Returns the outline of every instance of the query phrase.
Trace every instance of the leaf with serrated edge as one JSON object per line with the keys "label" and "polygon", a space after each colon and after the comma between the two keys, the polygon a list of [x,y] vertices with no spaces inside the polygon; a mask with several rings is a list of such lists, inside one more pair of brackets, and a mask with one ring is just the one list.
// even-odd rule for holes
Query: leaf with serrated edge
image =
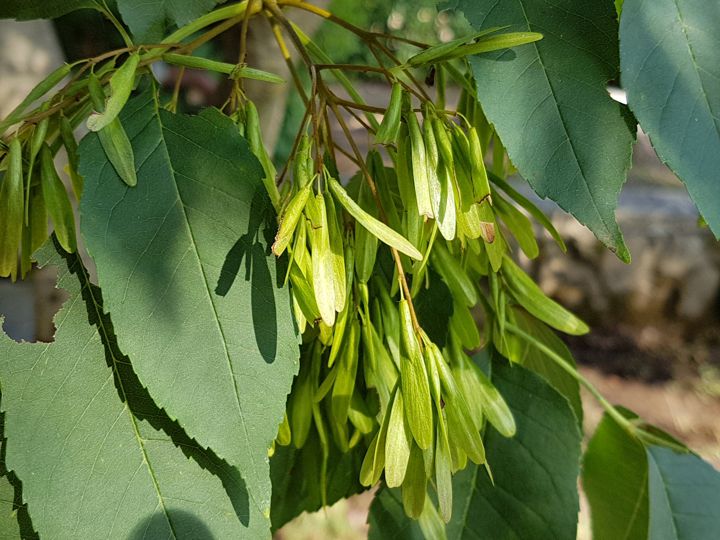
{"label": "leaf with serrated edge", "polygon": [[132,142],[138,166],[138,186],[130,188],[123,184],[108,161],[95,134],[88,135],[80,144],[80,168],[86,182],[81,208],[81,231],[89,253],[94,259],[108,311],[112,314],[120,346],[131,359],[137,375],[157,403],[198,442],[241,470],[252,498],[268,514],[271,493],[267,452],[283,417],[286,397],[298,366],[299,351],[287,287],[278,286],[277,277],[285,274],[268,250],[275,227],[264,223],[272,209],[262,186],[263,170],[229,118],[210,108],[197,117],[179,116],[160,110],[151,91],[130,100],[120,117]]}
{"label": "leaf with serrated edge", "polygon": [[119,352],[109,317],[104,314],[99,289],[92,285],[77,255],[59,256],[49,243],[38,252],[40,264],[59,266],[59,284],[70,296],[55,319],[57,330],[54,343],[16,343],[6,336],[0,335],[0,376],[3,382],[2,408],[5,415],[6,464],[21,479],[24,497],[34,526],[43,538],[132,538],[136,537],[167,538],[269,536],[269,523],[250,499],[238,471],[196,444],[152,402],[135,377],[128,359]]}
{"label": "leaf with serrated edge", "polygon": [[699,2],[695,0],[627,0],[623,5],[620,26],[621,85],[627,92],[628,104],[652,142],[659,156],[682,180],[716,238],[720,238],[720,186],[717,177],[720,166],[720,68],[717,55],[718,47],[717,30],[720,26],[720,5],[716,2]]}
{"label": "leaf with serrated edge", "polygon": [[470,58],[482,109],[499,134],[513,163],[541,197],[548,197],[572,214],[623,260],[629,260],[629,254],[614,216],[618,195],[630,167],[633,138],[621,111],[621,105],[611,99],[606,90],[606,83],[615,77],[618,71],[617,22],[613,3],[590,0],[562,0],[550,10],[545,0],[460,0],[457,5],[476,29],[509,24],[508,31],[537,31],[543,34],[543,39],[529,45]]}

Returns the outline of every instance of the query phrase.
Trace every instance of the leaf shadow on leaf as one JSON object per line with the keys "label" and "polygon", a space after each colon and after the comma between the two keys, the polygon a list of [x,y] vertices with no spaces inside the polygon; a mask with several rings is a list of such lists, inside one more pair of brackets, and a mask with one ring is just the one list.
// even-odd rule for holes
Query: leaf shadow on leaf
{"label": "leaf shadow on leaf", "polygon": [[[249,215],[248,231],[238,239],[226,255],[214,292],[220,296],[226,296],[232,287],[244,261],[245,271],[244,280],[251,283],[251,306],[254,334],[258,348],[264,360],[269,364],[274,362],[277,351],[277,312],[274,295],[265,295],[265,291],[272,290],[273,286],[281,289],[285,272],[282,266],[286,265],[286,256],[275,261],[276,269],[277,283],[272,284],[272,275],[268,266],[269,248],[273,242],[272,233],[276,228],[272,214],[269,210],[269,199],[263,188],[259,187],[252,200]],[[259,240],[262,233],[264,244]]]}
{"label": "leaf shadow on leaf", "polygon": [[[170,418],[167,413],[156,405],[146,388],[142,386],[132,367],[131,360],[120,351],[110,315],[103,310],[102,290],[91,282],[79,255],[66,253],[53,237],[57,250],[67,262],[69,272],[77,276],[83,285],[81,295],[87,307],[88,323],[92,326],[96,326],[104,348],[106,361],[113,374],[114,384],[121,401],[125,402],[135,418],[148,423],[155,429],[167,435],[173,444],[180,449],[187,458],[194,461],[201,467],[220,479],[236,514],[243,525],[248,526],[250,519],[249,495],[244,481],[238,471],[216,455],[211,449],[205,449],[187,435],[178,422]],[[192,538],[206,538],[200,535]]]}
{"label": "leaf shadow on leaf", "polygon": [[144,540],[148,538],[156,538],[161,534],[166,533],[167,521],[167,515],[169,515],[177,538],[191,538],[194,540],[214,540],[216,538],[204,523],[195,516],[190,513],[180,510],[167,507],[166,512],[157,512],[152,515],[147,517],[134,528],[127,540]]}
{"label": "leaf shadow on leaf", "polygon": [[12,507],[21,537],[26,540],[30,540],[39,538],[33,527],[28,511],[27,506],[22,499],[22,483],[15,473],[6,469],[5,460],[6,449],[4,431],[4,413],[0,413],[0,482],[4,476],[13,489],[14,493],[12,503]]}

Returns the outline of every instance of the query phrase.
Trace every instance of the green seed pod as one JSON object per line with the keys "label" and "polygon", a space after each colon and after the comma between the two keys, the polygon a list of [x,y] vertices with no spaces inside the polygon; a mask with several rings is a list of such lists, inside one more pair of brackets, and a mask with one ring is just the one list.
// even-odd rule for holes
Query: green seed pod
{"label": "green seed pod", "polygon": [[442,416],[440,413],[443,407],[442,398],[442,392],[439,372],[438,367],[438,362],[444,362],[442,355],[436,344],[432,343],[428,338],[425,342],[424,358],[429,381],[431,394],[438,414],[438,420],[442,422]]}
{"label": "green seed pod", "polygon": [[506,255],[503,262],[502,273],[512,295],[526,310],[539,319],[560,331],[573,335],[584,335],[590,330],[587,324],[545,295],[538,286],[510,257]]}
{"label": "green seed pod", "polygon": [[385,457],[385,480],[389,488],[401,486],[405,478],[412,445],[412,435],[405,419],[403,394],[399,388],[396,392],[391,411],[386,440]]}
{"label": "green seed pod", "polygon": [[401,334],[402,353],[408,357],[420,357],[422,353],[418,340],[416,336],[408,301],[402,298],[399,303],[399,318]]}
{"label": "green seed pod", "polygon": [[335,307],[335,290],[332,253],[330,245],[328,220],[325,205],[325,199],[321,193],[309,198],[306,208],[306,212],[311,222],[310,237],[314,294],[322,318],[326,325],[333,326],[336,314]]}
{"label": "green seed pod", "polygon": [[351,400],[350,407],[348,413],[348,417],[350,421],[361,434],[366,435],[371,433],[376,424],[375,417],[371,414],[365,401],[362,397],[357,388],[356,388]]}
{"label": "green seed pod", "polygon": [[450,327],[457,335],[462,346],[468,350],[472,350],[481,346],[481,339],[477,324],[469,308],[459,302],[454,302],[454,306],[453,313],[450,320]]}
{"label": "green seed pod", "polygon": [[447,420],[449,438],[452,440],[452,444],[456,444],[466,453],[468,458],[478,465],[486,462],[485,450],[479,428],[474,422],[467,404],[462,394],[457,394],[454,399],[447,401],[445,409]]}
{"label": "green seed pod", "polygon": [[[346,286],[347,291],[344,309],[340,312],[333,328],[333,339],[327,365],[331,368],[342,349],[343,339],[351,312],[355,308],[350,301],[352,287]],[[344,260],[345,272],[345,280],[346,284],[351,284],[354,261],[354,247],[352,243],[348,241],[345,245],[345,256]]]}
{"label": "green seed pod", "polygon": [[382,423],[378,432],[373,439],[367,451],[362,464],[360,474],[360,480],[361,484],[368,487],[377,483],[385,466],[385,456],[388,429],[395,395],[394,392],[390,398],[389,406],[383,415]]}
{"label": "green seed pod", "polygon": [[469,149],[468,156],[470,160],[474,193],[476,202],[481,202],[488,198],[491,194],[487,172],[484,161],[484,155],[476,128],[473,125],[468,132],[468,139]]}
{"label": "green seed pod", "polygon": [[441,159],[445,161],[446,165],[450,167],[454,167],[454,158],[451,140],[444,122],[439,117],[433,117],[430,121]]}
{"label": "green seed pod", "polygon": [[469,144],[466,136],[462,129],[454,123],[449,137],[452,150],[454,178],[458,193],[459,203],[456,207],[463,212],[467,212],[474,202],[475,198],[472,177],[472,167],[470,163],[469,148]]}
{"label": "green seed pod", "polygon": [[400,229],[401,225],[400,217],[395,202],[394,190],[397,180],[394,169],[390,169],[386,168],[379,153],[374,150],[368,153],[367,162],[370,173],[375,182],[379,197],[390,227],[396,230]]}
{"label": "green seed pod", "polygon": [[539,248],[534,233],[532,224],[529,219],[514,206],[506,201],[498,195],[493,198],[494,204],[494,208],[498,213],[509,230],[515,238],[520,248],[529,259],[535,259],[539,254]]}
{"label": "green seed pod", "polygon": [[[34,128],[30,142],[28,160],[29,162],[26,175],[25,192],[25,213],[24,217],[26,226],[29,222],[29,209],[30,189],[32,182],[35,164],[42,146],[45,142],[48,130],[50,118],[45,116]],[[41,105],[41,111],[46,111],[49,107],[49,101]]]}
{"label": "green seed pod", "polygon": [[[355,244],[356,250],[355,265],[355,269],[359,283],[367,283],[372,274],[376,259],[378,244],[378,239],[356,219],[355,226]],[[358,205],[374,219],[376,219],[378,212],[369,187],[366,182],[361,181],[359,188],[358,199]]]}
{"label": "green seed pod", "polygon": [[329,454],[329,442],[326,431],[324,422],[318,404],[312,404],[312,413],[314,422],[320,443],[322,459],[321,463],[320,478],[319,486],[322,506],[327,506],[327,470]]}
{"label": "green seed pod", "polygon": [[428,181],[430,199],[433,215],[437,220],[440,210],[441,192],[442,188],[438,174],[438,170],[440,165],[440,156],[434,133],[432,127],[432,122],[427,115],[423,123],[423,140],[425,148],[426,160],[426,173]]}
{"label": "green seed pod", "polygon": [[472,42],[483,36],[496,32],[502,28],[497,27],[485,29],[472,35],[466,36],[444,43],[437,44],[429,47],[408,59],[407,63],[409,66],[416,67],[432,63],[444,61],[448,56],[451,53],[467,43]]}
{"label": "green seed pod", "polygon": [[355,386],[358,362],[358,353],[360,334],[360,324],[356,317],[349,324],[349,332],[344,344],[343,352],[337,364],[338,373],[334,383],[331,402],[333,419],[338,424],[346,424],[351,401]]}
{"label": "green seed pod", "polygon": [[462,299],[468,307],[472,307],[479,301],[476,287],[457,259],[450,254],[440,241],[434,245],[431,255],[431,261],[434,266],[443,277],[445,281],[453,292],[453,296],[457,299]]}
{"label": "green seed pod", "polygon": [[387,288],[387,284],[378,276],[375,280],[375,289],[380,299],[384,337],[387,343],[387,347],[391,355],[395,357],[400,357],[400,320],[397,308],[390,296]]}
{"label": "green seed pod", "polygon": [[283,253],[293,236],[306,204],[311,192],[311,185],[308,184],[297,192],[292,198],[285,209],[280,219],[280,225],[272,247],[272,252],[278,257]]}
{"label": "green seed pod", "polygon": [[0,122],[0,135],[4,132],[7,127],[17,122],[17,120],[27,107],[45,95],[66,77],[69,75],[72,68],[75,64],[63,64],[51,73],[42,81],[35,86],[26,96],[22,101],[6,118],[3,122]]}
{"label": "green seed pod", "polygon": [[375,134],[375,144],[392,144],[397,141],[400,129],[403,95],[403,87],[399,82],[395,82],[392,87],[391,98],[387,109],[379,128]]}
{"label": "green seed pod", "polygon": [[285,413],[282,421],[279,427],[278,434],[276,441],[278,445],[284,446],[288,446],[291,442],[291,431],[287,413]]}
{"label": "green seed pod", "polygon": [[110,79],[111,94],[101,110],[99,109],[88,118],[87,123],[87,128],[91,131],[97,132],[108,126],[116,119],[128,100],[134,85],[136,72],[139,64],[140,56],[138,53],[133,53],[128,58],[116,71]]}
{"label": "green seed pod", "polygon": [[445,523],[449,523],[452,513],[452,461],[446,427],[442,423],[438,422],[437,430],[435,456],[435,484],[440,514]]}
{"label": "green seed pod", "polygon": [[434,218],[433,206],[431,196],[430,182],[428,170],[428,160],[425,145],[420,127],[414,112],[410,111],[407,115],[407,120],[409,131],[411,147],[411,157],[413,181],[417,205],[420,215],[430,218]]}
{"label": "green seed pod", "polygon": [[422,260],[422,255],[410,242],[395,231],[373,217],[363,210],[347,193],[337,180],[331,178],[327,180],[330,189],[337,200],[348,212],[353,217],[371,233],[377,237],[381,241],[416,260]]}
{"label": "green seed pod", "polygon": [[419,519],[425,505],[427,486],[427,478],[425,474],[422,450],[418,446],[413,444],[411,448],[405,479],[402,485],[402,495],[403,507],[407,515],[414,519]]}
{"label": "green seed pod", "polygon": [[493,36],[489,36],[480,39],[474,43],[461,46],[455,49],[445,56],[445,60],[447,60],[484,53],[531,43],[542,39],[543,35],[535,32],[511,32]]}
{"label": "green seed pod", "polygon": [[311,140],[307,134],[302,134],[293,165],[293,174],[295,182],[298,188],[303,187],[311,182],[313,178],[313,162],[311,154]]}
{"label": "green seed pod", "polygon": [[98,132],[99,139],[108,159],[123,182],[133,188],[137,183],[137,178],[135,166],[134,152],[130,141],[119,119],[115,118],[111,123]]}
{"label": "green seed pod", "polygon": [[305,318],[312,324],[320,315],[319,309],[316,302],[312,284],[312,278],[308,278],[307,276],[300,268],[297,264],[293,264],[290,269],[290,274],[289,272],[292,293],[294,299],[298,304]]}
{"label": "green seed pod", "polygon": [[507,245],[500,230],[497,226],[493,210],[491,206],[486,202],[476,205],[482,228],[482,232],[481,237],[483,238],[489,261],[492,268],[493,272],[498,272],[503,264],[503,257],[507,250]]}
{"label": "green seed pod", "polygon": [[336,364],[330,371],[324,380],[319,386],[315,393],[313,398],[314,402],[318,403],[324,399],[332,389],[338,374],[338,367]]}
{"label": "green seed pod", "polygon": [[22,239],[24,209],[23,192],[22,150],[20,141],[16,137],[11,140],[7,157],[8,163],[8,168],[0,187],[0,277],[11,277],[13,281],[17,278],[18,252]]}
{"label": "green seed pod", "polygon": [[334,289],[335,311],[339,313],[343,311],[345,304],[347,295],[346,274],[344,263],[345,257],[343,245],[343,237],[341,219],[341,214],[336,211],[335,202],[327,191],[324,195],[327,214],[329,241],[332,263],[332,268]]}
{"label": "green seed pod", "polygon": [[421,349],[415,333],[407,300],[403,299],[399,303],[400,317],[401,341],[404,355],[400,358],[402,392],[405,399],[406,417],[413,435],[421,449],[426,449],[431,445],[433,434],[432,411],[430,390],[427,373]]}
{"label": "green seed pod", "polygon": [[407,211],[411,201],[417,206],[415,191],[411,174],[411,163],[412,155],[411,142],[406,128],[403,126],[398,144],[398,148],[395,160],[395,169],[399,195],[406,212]]}
{"label": "green seed pod", "polygon": [[31,190],[30,203],[29,229],[30,229],[29,255],[31,255],[44,244],[48,237],[48,219],[47,212],[41,186],[36,186]]}
{"label": "green seed pod", "polygon": [[437,172],[437,177],[440,184],[440,196],[439,207],[436,216],[438,227],[442,235],[446,240],[451,241],[455,239],[457,228],[457,212],[453,177],[453,173],[445,163],[441,163]]}
{"label": "green seed pod", "polygon": [[333,336],[330,348],[330,354],[328,360],[328,367],[333,367],[337,358],[342,350],[344,336],[346,332],[346,328],[348,324],[349,314],[351,308],[347,302],[344,310],[340,312],[333,327]]}
{"label": "green seed pod", "polygon": [[300,371],[294,383],[288,402],[289,419],[291,428],[293,446],[298,449],[302,448],[307,440],[312,422],[313,390],[310,378],[310,357],[301,359]]}
{"label": "green seed pod", "polygon": [[470,359],[465,360],[471,367],[472,371],[478,379],[480,391],[475,397],[480,400],[482,406],[485,414],[490,422],[500,434],[506,437],[511,437],[515,435],[516,429],[516,424],[513,415],[506,402],[500,393],[487,377]]}
{"label": "green seed pod", "polygon": [[412,358],[401,358],[401,381],[403,393],[405,397],[405,414],[415,440],[420,448],[424,450],[431,446],[433,438],[433,419],[430,390],[427,373],[423,356],[419,354]]}
{"label": "green seed pod", "polygon": [[77,248],[73,210],[65,188],[55,169],[52,153],[49,147],[45,143],[40,151],[41,169],[41,183],[44,202],[54,227],[56,237],[64,250],[73,254]]}
{"label": "green seed pod", "polygon": [[75,138],[72,127],[69,121],[65,116],[60,115],[60,134],[63,145],[65,147],[68,159],[68,171],[76,199],[80,200],[82,193],[84,180],[78,172],[79,159],[78,158],[78,145]]}
{"label": "green seed pod", "polygon": [[93,72],[91,72],[87,81],[89,97],[96,112],[103,112],[105,108],[105,99],[106,97],[104,89],[97,75]]}
{"label": "green seed pod", "polygon": [[253,102],[248,100],[245,107],[246,120],[245,131],[251,151],[259,160],[264,171],[263,183],[275,210],[278,211],[280,206],[280,195],[276,183],[276,176],[277,172],[263,143],[261,127],[258,112]]}
{"label": "green seed pod", "polygon": [[466,397],[466,403],[474,424],[480,430],[484,424],[485,412],[481,402],[477,397],[481,390],[479,382],[475,375],[471,370],[466,356],[459,346],[457,338],[451,332],[449,351],[453,361],[451,370],[463,397]]}
{"label": "green seed pod", "polygon": [[521,207],[527,211],[538,223],[544,227],[560,247],[563,252],[567,251],[564,241],[547,216],[535,205],[506,182],[498,177],[494,177],[492,182],[499,187],[512,199]]}
{"label": "green seed pod", "polygon": [[466,237],[473,240],[479,238],[488,231],[484,229],[483,221],[481,221],[479,212],[478,203],[473,203],[468,209],[468,210],[458,215],[458,227]]}

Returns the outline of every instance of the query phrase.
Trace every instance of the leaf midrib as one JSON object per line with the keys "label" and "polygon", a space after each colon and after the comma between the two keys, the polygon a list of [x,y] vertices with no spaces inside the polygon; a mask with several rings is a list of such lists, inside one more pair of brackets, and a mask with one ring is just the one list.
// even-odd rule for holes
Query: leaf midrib
{"label": "leaf midrib", "polygon": [[[648,462],[653,464],[656,469],[659,476],[662,481],[661,492],[666,503],[670,514],[673,531],[673,538],[679,538],[677,524],[675,514],[673,511],[673,507],[671,503],[669,493],[666,487],[668,484],[663,473],[654,456],[648,449],[647,452]],[[649,492],[649,485],[648,490]]]}
{"label": "leaf midrib", "polygon": [[[155,115],[160,131],[160,136],[162,143],[158,147],[162,146],[166,164],[172,176],[173,184],[183,215],[186,231],[194,252],[196,261],[205,285],[204,290],[206,294],[207,301],[213,309],[213,321],[219,333],[228,370],[230,374],[237,412],[243,429],[244,441],[250,461],[255,465],[255,459],[254,454],[249,444],[250,437],[243,412],[238,389],[238,383],[228,348],[224,330],[216,307],[212,299],[211,290],[192,229],[177,181],[177,175],[182,174],[175,171],[164,135],[165,131],[169,132],[188,141],[188,142],[198,146],[196,142],[189,139],[184,135],[173,130],[164,125],[159,113],[158,107]],[[254,499],[254,494],[250,491],[250,496]],[[252,467],[253,472],[257,468]]]}
{"label": "leaf midrib", "polygon": [[[579,175],[582,180],[582,184],[586,191],[592,204],[593,209],[603,225],[607,234],[614,240],[614,236],[604,217],[602,215],[596,203],[594,194],[590,188],[573,142],[569,134],[565,119],[557,101],[555,90],[549,77],[537,42],[533,42],[532,45],[536,52],[544,76],[553,97],[553,102],[565,134],[566,139],[572,152],[573,158],[580,174]],[[517,0],[522,12],[528,30],[532,30],[528,16],[524,5],[523,0]]]}

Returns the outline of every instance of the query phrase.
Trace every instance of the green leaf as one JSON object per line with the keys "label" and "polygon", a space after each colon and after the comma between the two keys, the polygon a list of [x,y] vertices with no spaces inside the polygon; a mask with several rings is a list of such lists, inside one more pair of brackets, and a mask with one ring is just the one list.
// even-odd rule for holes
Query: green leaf
{"label": "green leaf", "polygon": [[[322,508],[322,496],[319,482],[322,460],[317,458],[321,454],[320,441],[314,429],[302,449],[298,450],[292,446],[283,447],[276,445],[274,454],[270,461],[273,489],[271,516],[273,532],[289,521],[304,512],[313,512]],[[328,458],[327,483],[327,504],[331,505],[340,499],[349,497],[366,489],[359,482],[359,473],[365,449],[360,445],[345,453],[339,451],[334,445],[330,445],[330,452]]]}
{"label": "green leaf", "polygon": [[493,362],[492,381],[508,403],[517,424],[517,434],[512,438],[506,438],[490,427],[485,436],[487,461],[493,473],[494,486],[483,467],[471,464],[453,479],[453,514],[447,529],[448,539],[477,538],[558,539],[572,539],[576,537],[577,515],[579,504],[577,488],[581,435],[574,415],[566,399],[539,377],[522,367],[501,362]]}
{"label": "green leaf", "polygon": [[[648,503],[647,492],[648,470],[646,451],[638,440],[632,437],[611,418],[605,415],[589,443],[583,459],[582,484],[591,508],[593,540],[641,540],[647,538],[648,526]],[[629,419],[636,415],[628,414]]]}
{"label": "green leaf", "polygon": [[117,0],[117,5],[123,19],[130,29],[136,41],[148,43],[158,43],[165,35],[167,29],[173,26],[182,26],[203,15],[212,9],[223,0],[155,0],[151,2],[144,0]]}
{"label": "green leaf", "polygon": [[681,539],[704,540],[712,540],[717,538],[720,531],[720,473],[696,455],[689,453],[681,454],[669,449],[657,446],[648,446],[647,451],[649,478],[648,486],[650,511],[649,536],[652,540],[677,540]]}
{"label": "green leaf", "polygon": [[57,330],[54,343],[17,343],[4,335],[0,336],[0,377],[3,386],[2,407],[5,416],[6,464],[22,481],[23,494],[34,525],[43,538],[175,538],[269,536],[268,523],[248,494],[239,472],[188,437],[150,398],[135,376],[128,358],[119,353],[110,318],[104,313],[99,289],[91,284],[78,255],[65,254],[65,260],[47,243],[37,256],[42,265],[59,266],[59,285],[67,291],[69,298],[55,319]]}
{"label": "green leaf", "polygon": [[[654,540],[677,540],[681,539],[704,540],[716,539],[720,527],[720,473],[693,453],[678,453],[667,448],[652,445],[645,447],[611,419],[605,415],[589,445],[584,458],[583,475],[583,486],[591,506],[594,539],[631,540],[648,538]],[[633,420],[638,417],[629,411],[620,410],[628,418]]]}
{"label": "green leaf", "polygon": [[[578,420],[578,425],[582,427],[583,417],[583,410],[579,387],[577,380],[539,349],[531,344],[518,339],[517,343],[523,348],[519,358],[511,358],[511,360],[520,362],[523,366],[537,373],[547,380],[550,384],[568,400]],[[558,335],[546,325],[521,309],[513,309],[515,324],[525,332],[531,335],[559,355],[570,365],[575,367],[576,363],[569,349]]]}
{"label": "green leaf", "polygon": [[37,533],[33,530],[27,510],[27,505],[22,503],[22,496],[20,483],[16,476],[8,471],[5,464],[4,414],[0,413],[0,540],[28,540],[37,538]]}
{"label": "green leaf", "polygon": [[418,521],[407,517],[404,511],[400,489],[382,488],[375,497],[371,506],[368,518],[369,530],[368,540],[384,540],[388,539],[399,540],[425,540],[430,537],[425,535]]}
{"label": "green leaf", "polygon": [[95,8],[98,3],[94,0],[3,0],[0,4],[0,18],[13,18],[18,20],[41,19],[46,19],[55,18],[76,10],[84,8]]}
{"label": "green leaf", "polygon": [[685,183],[691,196],[716,237],[720,238],[720,184],[717,180],[717,172],[720,168],[720,69],[717,59],[717,30],[720,25],[720,6],[714,2],[709,3],[686,0],[659,0],[651,2],[628,0],[624,4],[620,23],[622,83],[627,92],[628,104],[650,138],[659,156]]}
{"label": "green leaf", "polygon": [[284,414],[286,397],[298,368],[299,349],[287,288],[279,285],[276,277],[286,274],[268,249],[275,226],[265,224],[273,212],[262,185],[263,170],[230,120],[213,108],[196,117],[178,116],[159,110],[152,91],[131,100],[121,115],[138,164],[138,185],[132,189],[123,184],[106,158],[96,134],[90,134],[80,144],[80,168],[86,182],[81,208],[81,229],[88,251],[96,263],[99,281],[123,351],[131,358],[137,375],[158,405],[179,421],[189,435],[240,470],[256,503],[269,515],[270,483],[267,452]]}
{"label": "green leaf", "polygon": [[551,7],[543,0],[459,0],[458,6],[476,29],[509,24],[512,31],[539,31],[544,37],[540,41],[510,50],[473,57],[471,62],[483,111],[498,132],[514,164],[541,197],[549,197],[593,231],[595,235],[623,260],[629,260],[629,254],[614,216],[618,194],[630,165],[633,138],[618,104],[607,95],[606,83],[616,76],[618,62],[616,17],[612,3],[592,0],[562,0]]}

